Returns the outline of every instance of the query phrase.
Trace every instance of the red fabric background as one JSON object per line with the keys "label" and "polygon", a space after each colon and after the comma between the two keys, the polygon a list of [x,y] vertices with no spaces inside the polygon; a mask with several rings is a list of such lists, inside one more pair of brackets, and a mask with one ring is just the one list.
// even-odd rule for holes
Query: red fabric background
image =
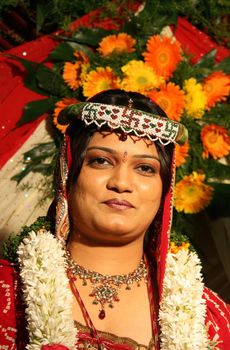
{"label": "red fabric background", "polygon": [[[39,100],[41,96],[27,89],[22,82],[25,75],[25,71],[21,64],[7,57],[3,53],[0,57],[0,147],[0,168],[4,165],[24,143],[34,131],[44,116],[35,121],[16,128],[16,124],[22,115],[23,109],[26,103],[33,100]],[[229,56],[229,51],[225,48],[217,45],[205,34],[194,27],[185,19],[179,18],[177,27],[173,28],[176,37],[181,43],[185,50],[193,54],[193,62],[195,62],[212,49],[217,48],[217,61],[221,61],[225,57]],[[51,51],[57,44],[55,40],[48,36],[43,37],[12,49],[5,52],[5,54],[10,54],[25,58],[32,61],[39,62],[43,61]],[[72,25],[72,30],[80,26],[93,27],[102,27],[107,29],[111,29],[117,27],[111,19],[107,19],[99,22],[98,15],[98,11],[94,11],[89,14],[76,21]]]}

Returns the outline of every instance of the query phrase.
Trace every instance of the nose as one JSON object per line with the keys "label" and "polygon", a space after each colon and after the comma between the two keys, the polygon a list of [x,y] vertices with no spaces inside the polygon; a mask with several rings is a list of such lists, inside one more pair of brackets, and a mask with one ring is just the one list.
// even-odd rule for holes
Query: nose
{"label": "nose", "polygon": [[123,164],[121,164],[113,169],[113,171],[108,180],[107,185],[107,189],[111,190],[118,193],[129,192],[130,194],[133,190],[132,180],[130,172],[127,166]]}

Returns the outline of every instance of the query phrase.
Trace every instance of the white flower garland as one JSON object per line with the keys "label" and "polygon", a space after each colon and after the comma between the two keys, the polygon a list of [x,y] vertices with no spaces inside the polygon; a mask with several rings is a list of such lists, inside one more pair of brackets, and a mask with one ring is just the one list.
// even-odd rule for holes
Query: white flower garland
{"label": "white flower garland", "polygon": [[73,297],[68,285],[68,279],[66,275],[66,263],[61,242],[56,239],[49,231],[41,230],[36,233],[34,231],[30,232],[29,236],[23,240],[18,249],[20,268],[20,274],[22,279],[24,298],[27,306],[26,311],[30,343],[25,347],[29,350],[40,350],[42,345],[55,343],[65,345],[71,350],[75,349],[77,338],[77,331],[72,318],[72,307]]}
{"label": "white flower garland", "polygon": [[161,340],[161,350],[201,350],[210,349],[210,342],[208,338],[207,330],[205,325],[206,307],[205,300],[202,298],[204,286],[202,280],[200,261],[197,254],[181,248],[176,254],[169,252],[167,256],[166,264],[166,268],[163,285],[163,292],[161,304],[160,303],[159,319],[161,330],[160,338]]}
{"label": "white flower garland", "polygon": [[[40,350],[42,345],[55,343],[67,346],[71,350],[75,350],[77,339],[77,330],[72,319],[72,307],[73,297],[68,285],[68,279],[66,275],[66,262],[62,245],[49,231],[41,230],[36,233],[32,231],[19,247],[18,252],[24,296],[27,306],[26,310],[30,343],[25,347],[29,350]],[[204,285],[202,281],[200,261],[196,254],[182,248],[176,253],[167,253],[166,269],[163,286],[163,294],[160,306],[159,319],[161,330],[160,337],[161,341],[160,350],[199,350],[212,349],[205,324],[206,306],[205,301],[202,297]]]}

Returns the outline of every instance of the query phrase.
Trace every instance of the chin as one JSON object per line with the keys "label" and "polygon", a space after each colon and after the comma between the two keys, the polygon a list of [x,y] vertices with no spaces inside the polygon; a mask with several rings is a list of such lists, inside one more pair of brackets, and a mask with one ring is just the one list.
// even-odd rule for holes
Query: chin
{"label": "chin", "polygon": [[115,245],[119,245],[130,242],[136,239],[141,235],[140,233],[136,233],[130,226],[131,225],[126,225],[119,223],[112,223],[114,224],[107,225],[103,227],[101,227],[99,232],[103,233],[103,236],[101,236],[101,239],[108,243],[112,243]]}
{"label": "chin", "polygon": [[100,227],[99,226],[101,226],[101,231],[102,229],[105,233],[106,232],[113,234],[117,234],[122,235],[127,233],[128,232],[132,231],[132,228],[130,224],[130,220],[125,220],[122,218],[110,218],[107,216],[105,222],[100,222],[100,224],[98,226],[98,231],[100,231]]}

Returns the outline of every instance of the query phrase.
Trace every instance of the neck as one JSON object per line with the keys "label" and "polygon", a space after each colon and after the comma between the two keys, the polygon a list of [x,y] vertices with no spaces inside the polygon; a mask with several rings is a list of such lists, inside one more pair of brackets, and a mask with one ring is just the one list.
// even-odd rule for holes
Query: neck
{"label": "neck", "polygon": [[93,246],[87,242],[87,240],[73,238],[70,238],[70,240],[67,247],[74,261],[85,268],[103,274],[115,275],[118,274],[126,274],[131,272],[136,269],[143,255],[143,237],[136,240],[121,246],[104,246],[101,244],[95,245]]}

